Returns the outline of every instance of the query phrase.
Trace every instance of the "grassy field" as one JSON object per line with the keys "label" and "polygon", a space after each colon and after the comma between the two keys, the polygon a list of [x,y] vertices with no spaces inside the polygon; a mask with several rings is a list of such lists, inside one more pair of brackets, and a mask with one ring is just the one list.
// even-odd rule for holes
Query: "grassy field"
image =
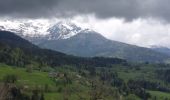
{"label": "grassy field", "polygon": [[48,77],[48,73],[44,72],[34,71],[30,73],[26,72],[26,69],[22,68],[18,68],[12,67],[5,65],[1,64],[0,67],[0,80],[2,81],[4,76],[8,74],[13,74],[17,76],[18,78],[18,84],[22,84],[30,86],[37,85],[37,86],[42,85],[49,84],[47,85],[53,86],[55,85],[53,81]]}
{"label": "grassy field", "polygon": [[[63,94],[55,93],[46,93],[45,96],[45,100],[63,100],[64,98]],[[70,95],[69,100],[79,100],[81,98],[78,98],[78,96],[74,94],[72,95]]]}
{"label": "grassy field", "polygon": [[[30,73],[26,72],[26,69],[24,68],[13,67],[2,64],[0,64],[0,79],[1,83],[3,81],[3,77],[9,74],[12,74],[17,75],[18,79],[17,83],[15,83],[19,86],[26,86],[30,88],[35,88],[39,87],[40,88],[44,88],[45,85],[48,84],[48,86],[50,89],[50,91],[55,91],[53,92],[45,93],[45,100],[63,100],[63,94],[61,93],[56,92],[60,87],[65,88],[63,87],[65,86],[61,85],[56,86],[55,82],[51,79],[49,77],[47,72],[34,71]],[[78,95],[76,94],[74,94],[75,91],[81,91],[83,93],[85,91],[87,91],[87,87],[84,86],[79,84],[78,82],[74,82],[72,85],[68,85],[67,88],[69,88],[73,93],[70,93],[69,96],[70,100],[78,100]]]}
{"label": "grassy field", "polygon": [[[152,98],[156,97],[158,99],[156,100],[170,100],[170,93],[166,93],[158,91],[149,91],[149,92],[152,96]],[[166,99],[166,98],[167,98],[168,99]]]}
{"label": "grassy field", "polygon": [[163,85],[165,84],[162,80],[158,79],[155,73],[156,70],[160,69],[159,67],[155,67],[151,66],[147,65],[149,66],[144,66],[137,68],[129,68],[125,66],[113,66],[112,71],[117,72],[119,77],[125,81],[126,82],[131,79],[142,79],[151,81],[155,82],[159,82],[160,83]]}

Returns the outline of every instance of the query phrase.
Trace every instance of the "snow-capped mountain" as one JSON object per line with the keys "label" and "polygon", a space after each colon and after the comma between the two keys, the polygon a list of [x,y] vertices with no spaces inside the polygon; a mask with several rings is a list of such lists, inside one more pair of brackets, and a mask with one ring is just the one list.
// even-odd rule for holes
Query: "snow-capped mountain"
{"label": "snow-capped mountain", "polygon": [[69,22],[61,21],[63,22],[57,22],[59,23],[55,24],[47,30],[47,34],[48,32],[47,36],[46,34],[44,38],[48,40],[55,40],[64,39],[68,39],[77,35],[77,34],[86,33],[97,33],[95,32],[94,31],[89,29],[85,29],[76,25],[76,24]]}
{"label": "snow-capped mountain", "polygon": [[48,30],[49,26],[50,28],[50,24],[47,21],[37,20],[36,21],[32,20],[9,20],[3,19],[5,20],[0,20],[0,30],[3,30],[13,32],[18,34],[16,35],[19,35],[23,37],[26,36],[32,37],[36,37],[40,35],[44,35],[47,34],[46,30]]}
{"label": "snow-capped mountain", "polygon": [[31,41],[35,39],[55,40],[62,39],[67,39],[74,36],[83,31],[90,31],[90,29],[84,29],[71,22],[66,21],[62,21],[54,24],[51,24],[47,22],[41,21],[34,21],[36,22],[29,20],[31,21],[15,21],[1,20],[0,23],[0,30],[4,30],[16,33],[18,35],[26,39]]}
{"label": "snow-capped mountain", "polygon": [[54,25],[46,31],[49,33],[47,36],[49,40],[63,39],[67,39],[73,36],[78,34],[79,33],[83,30],[82,28],[77,26],[74,24],[70,22],[60,22]]}

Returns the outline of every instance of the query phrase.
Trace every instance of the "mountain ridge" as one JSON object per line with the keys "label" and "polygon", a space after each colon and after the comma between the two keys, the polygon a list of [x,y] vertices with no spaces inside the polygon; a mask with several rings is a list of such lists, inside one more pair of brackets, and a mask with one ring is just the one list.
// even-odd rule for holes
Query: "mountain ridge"
{"label": "mountain ridge", "polygon": [[27,40],[28,40],[34,44],[38,45],[40,47],[45,49],[49,49],[65,53],[71,55],[79,56],[84,57],[111,57],[115,58],[127,59],[128,61],[141,62],[158,62],[156,63],[163,62],[169,60],[170,56],[160,52],[155,51],[151,49],[146,48],[128,44],[116,41],[110,40],[106,38],[99,33],[89,29],[83,29],[71,23],[65,23],[61,22],[54,25],[49,29],[50,33],[45,35],[34,37],[27,35],[29,36],[24,36],[20,34],[16,33],[18,35]]}
{"label": "mountain ridge", "polygon": [[135,46],[136,45],[130,45],[128,44],[115,41],[109,40],[104,37],[98,33],[93,31],[91,31],[85,34],[83,32],[76,35],[68,39],[54,40],[47,40],[43,41],[39,44],[38,45],[43,48],[46,48],[58,51],[63,52],[67,54],[70,54],[78,56],[87,57],[93,57],[97,56],[108,57],[115,57],[123,59],[126,59],[130,61],[149,62],[161,62],[169,58],[170,57],[166,55],[152,50],[147,48]]}

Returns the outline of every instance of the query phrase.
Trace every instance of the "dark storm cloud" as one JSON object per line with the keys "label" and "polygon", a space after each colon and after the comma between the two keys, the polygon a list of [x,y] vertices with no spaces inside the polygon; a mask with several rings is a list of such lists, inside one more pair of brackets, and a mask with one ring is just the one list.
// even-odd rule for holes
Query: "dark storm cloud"
{"label": "dark storm cloud", "polygon": [[126,18],[127,20],[131,20],[140,17],[151,17],[162,18],[168,20],[170,20],[170,15],[169,10],[170,12],[169,0],[0,0],[0,15],[3,16],[9,16],[30,17],[36,18],[41,17],[51,17],[55,16],[60,17],[68,17],[81,14],[95,14],[97,17],[102,18],[117,17],[122,18]]}
{"label": "dark storm cloud", "polygon": [[0,0],[0,16],[21,17],[34,17],[32,18],[39,17],[45,17],[53,13],[51,12],[54,7],[58,5],[57,4],[59,0]]}
{"label": "dark storm cloud", "polygon": [[62,2],[60,2],[59,9],[60,7],[61,11],[65,10],[64,12],[68,11],[66,10],[71,11],[77,13],[92,13],[96,14],[96,16],[100,18],[119,17],[125,18],[129,20],[131,20],[140,17],[151,17],[162,18],[168,20],[170,20],[170,15],[169,10],[170,12],[170,5],[169,7],[170,1],[168,0],[62,0]]}

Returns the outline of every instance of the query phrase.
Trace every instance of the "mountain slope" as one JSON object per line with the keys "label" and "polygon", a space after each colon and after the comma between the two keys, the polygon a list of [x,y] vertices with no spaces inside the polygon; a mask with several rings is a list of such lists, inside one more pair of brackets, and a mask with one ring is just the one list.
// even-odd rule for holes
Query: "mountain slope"
{"label": "mountain slope", "polygon": [[54,50],[78,56],[89,57],[99,56],[108,57],[116,57],[129,60],[130,61],[147,62],[162,62],[170,58],[166,55],[158,52],[153,51],[153,50],[136,46],[123,43],[115,41],[112,41],[107,39],[98,33],[97,33],[93,31],[88,31],[84,30],[86,31],[82,31],[78,34],[72,37],[67,39],[49,40],[44,41],[39,44],[40,47]]}
{"label": "mountain slope", "polygon": [[55,67],[63,65],[67,65],[82,66],[101,66],[99,67],[105,66],[109,66],[116,63],[126,63],[126,61],[121,59],[113,58],[87,58],[77,57],[69,55],[64,54],[59,52],[45,49],[41,49],[38,47],[23,39],[11,32],[1,31],[0,32],[0,62],[1,62],[12,65],[19,66],[24,66],[30,64],[37,64],[41,67],[45,65],[46,66],[51,66]]}
{"label": "mountain slope", "polygon": [[162,47],[155,46],[151,47],[152,50],[162,53],[169,55],[170,55],[170,48]]}
{"label": "mountain slope", "polygon": [[26,49],[30,48],[36,48],[38,47],[34,45],[22,38],[21,38],[10,32],[4,31],[0,31],[0,42],[6,44],[11,45],[9,46],[13,47],[28,48]]}

